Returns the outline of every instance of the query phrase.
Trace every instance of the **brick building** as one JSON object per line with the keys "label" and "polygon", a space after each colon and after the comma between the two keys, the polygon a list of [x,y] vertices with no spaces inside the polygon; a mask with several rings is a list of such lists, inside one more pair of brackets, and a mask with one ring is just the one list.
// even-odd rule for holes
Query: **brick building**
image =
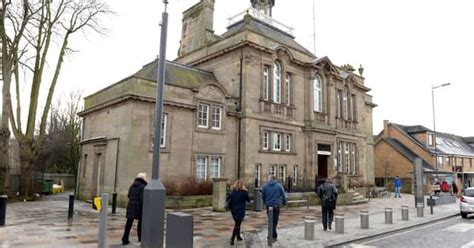
{"label": "brick building", "polygon": [[425,175],[425,185],[432,183],[434,177],[438,177],[441,181],[445,179],[450,183],[454,180],[460,189],[464,184],[471,185],[474,172],[474,140],[471,136],[467,138],[445,133],[435,132],[421,125],[407,126],[384,121],[384,129],[375,139],[375,181],[378,186],[391,186],[394,177],[399,175],[405,183],[404,190],[409,192],[412,186],[413,162],[416,157],[420,157],[423,162],[423,168]]}
{"label": "brick building", "polygon": [[[346,185],[352,180],[373,182],[373,164],[372,97],[366,93],[371,90],[365,86],[363,77],[334,65],[327,57],[317,57],[295,41],[290,29],[271,17],[271,10],[276,1],[251,1],[253,6],[235,17],[225,33],[219,36],[213,33],[214,0],[202,0],[194,6],[184,12],[181,41],[177,59],[166,63],[164,98],[163,136],[161,140],[161,161],[160,174],[163,180],[185,180],[189,178],[208,180],[215,177],[242,178],[250,185],[257,179],[260,183],[268,173],[276,175],[279,180],[284,181],[290,176],[296,184],[313,184],[316,175],[322,177],[337,176],[341,184]],[[129,77],[85,98],[85,110],[81,113],[84,123],[84,137],[82,143],[82,159],[80,171],[80,194],[84,199],[102,192],[119,192],[119,200],[125,198],[128,186],[137,172],[144,171],[151,175],[152,135],[157,61],[153,61]]]}

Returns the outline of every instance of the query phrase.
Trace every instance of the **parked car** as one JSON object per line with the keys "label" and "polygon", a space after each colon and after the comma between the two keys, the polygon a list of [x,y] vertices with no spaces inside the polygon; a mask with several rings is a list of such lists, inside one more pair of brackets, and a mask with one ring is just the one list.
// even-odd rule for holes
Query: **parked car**
{"label": "parked car", "polygon": [[464,191],[460,201],[460,209],[461,217],[463,218],[467,218],[468,214],[474,214],[474,187],[469,187],[471,188],[466,188]]}

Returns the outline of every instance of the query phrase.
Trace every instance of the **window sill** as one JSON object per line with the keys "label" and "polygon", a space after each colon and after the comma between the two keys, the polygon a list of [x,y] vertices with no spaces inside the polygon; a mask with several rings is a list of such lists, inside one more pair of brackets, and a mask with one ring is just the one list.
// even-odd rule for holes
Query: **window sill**
{"label": "window sill", "polygon": [[259,149],[259,152],[262,153],[272,154],[287,155],[297,155],[297,153],[295,152],[278,151],[269,150],[265,150]]}
{"label": "window sill", "polygon": [[195,131],[196,132],[203,133],[216,134],[221,135],[225,135],[225,133],[223,129],[219,129],[205,128],[201,128],[197,127]]}

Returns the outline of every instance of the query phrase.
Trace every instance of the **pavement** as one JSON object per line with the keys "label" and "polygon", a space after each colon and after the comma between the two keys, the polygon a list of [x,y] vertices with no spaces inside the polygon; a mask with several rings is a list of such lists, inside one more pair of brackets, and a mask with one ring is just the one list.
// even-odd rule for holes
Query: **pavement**
{"label": "pavement", "polygon": [[[337,234],[333,231],[324,232],[319,222],[320,218],[320,206],[311,206],[308,211],[306,207],[282,209],[278,228],[279,238],[272,246],[277,247],[318,247],[331,246],[364,238],[431,222],[437,220],[453,216],[459,213],[459,203],[436,206],[434,215],[429,215],[429,208],[425,208],[424,217],[420,218],[416,217],[413,195],[402,194],[402,198],[375,198],[366,204],[347,206],[338,206],[336,210],[337,215],[343,213],[345,217],[345,234]],[[11,203],[7,205],[6,226],[0,228],[0,248],[15,247],[97,247],[97,241],[99,213],[92,209],[90,203],[75,201],[75,214],[73,220],[68,221],[67,217],[68,205],[68,193],[43,197],[40,201]],[[194,225],[194,247],[228,247],[233,225],[233,221],[229,212],[221,213],[212,212],[211,208],[200,208],[180,211],[193,215]],[[266,247],[267,223],[266,212],[259,212],[247,211],[247,215],[242,227],[244,241],[236,242],[236,247]],[[107,222],[107,246],[112,247],[121,247],[121,239],[125,222],[125,209],[118,208],[116,215],[109,214]],[[305,218],[316,218],[315,235],[315,240],[307,241],[303,239],[304,229],[303,224]],[[363,210],[368,210],[370,215],[370,229],[360,229],[360,220],[359,213]],[[393,225],[384,224],[384,207],[393,207]],[[410,216],[409,221],[401,221],[401,208],[404,204],[409,206]],[[139,247],[136,235],[136,222],[130,235],[131,243],[128,247]]]}

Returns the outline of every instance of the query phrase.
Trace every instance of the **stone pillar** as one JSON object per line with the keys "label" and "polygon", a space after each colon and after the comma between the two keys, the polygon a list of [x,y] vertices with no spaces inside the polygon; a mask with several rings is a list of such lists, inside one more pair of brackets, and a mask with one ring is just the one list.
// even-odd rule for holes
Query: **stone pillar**
{"label": "stone pillar", "polygon": [[225,210],[226,198],[226,184],[228,180],[228,178],[213,178],[213,211],[222,212],[227,211]]}

